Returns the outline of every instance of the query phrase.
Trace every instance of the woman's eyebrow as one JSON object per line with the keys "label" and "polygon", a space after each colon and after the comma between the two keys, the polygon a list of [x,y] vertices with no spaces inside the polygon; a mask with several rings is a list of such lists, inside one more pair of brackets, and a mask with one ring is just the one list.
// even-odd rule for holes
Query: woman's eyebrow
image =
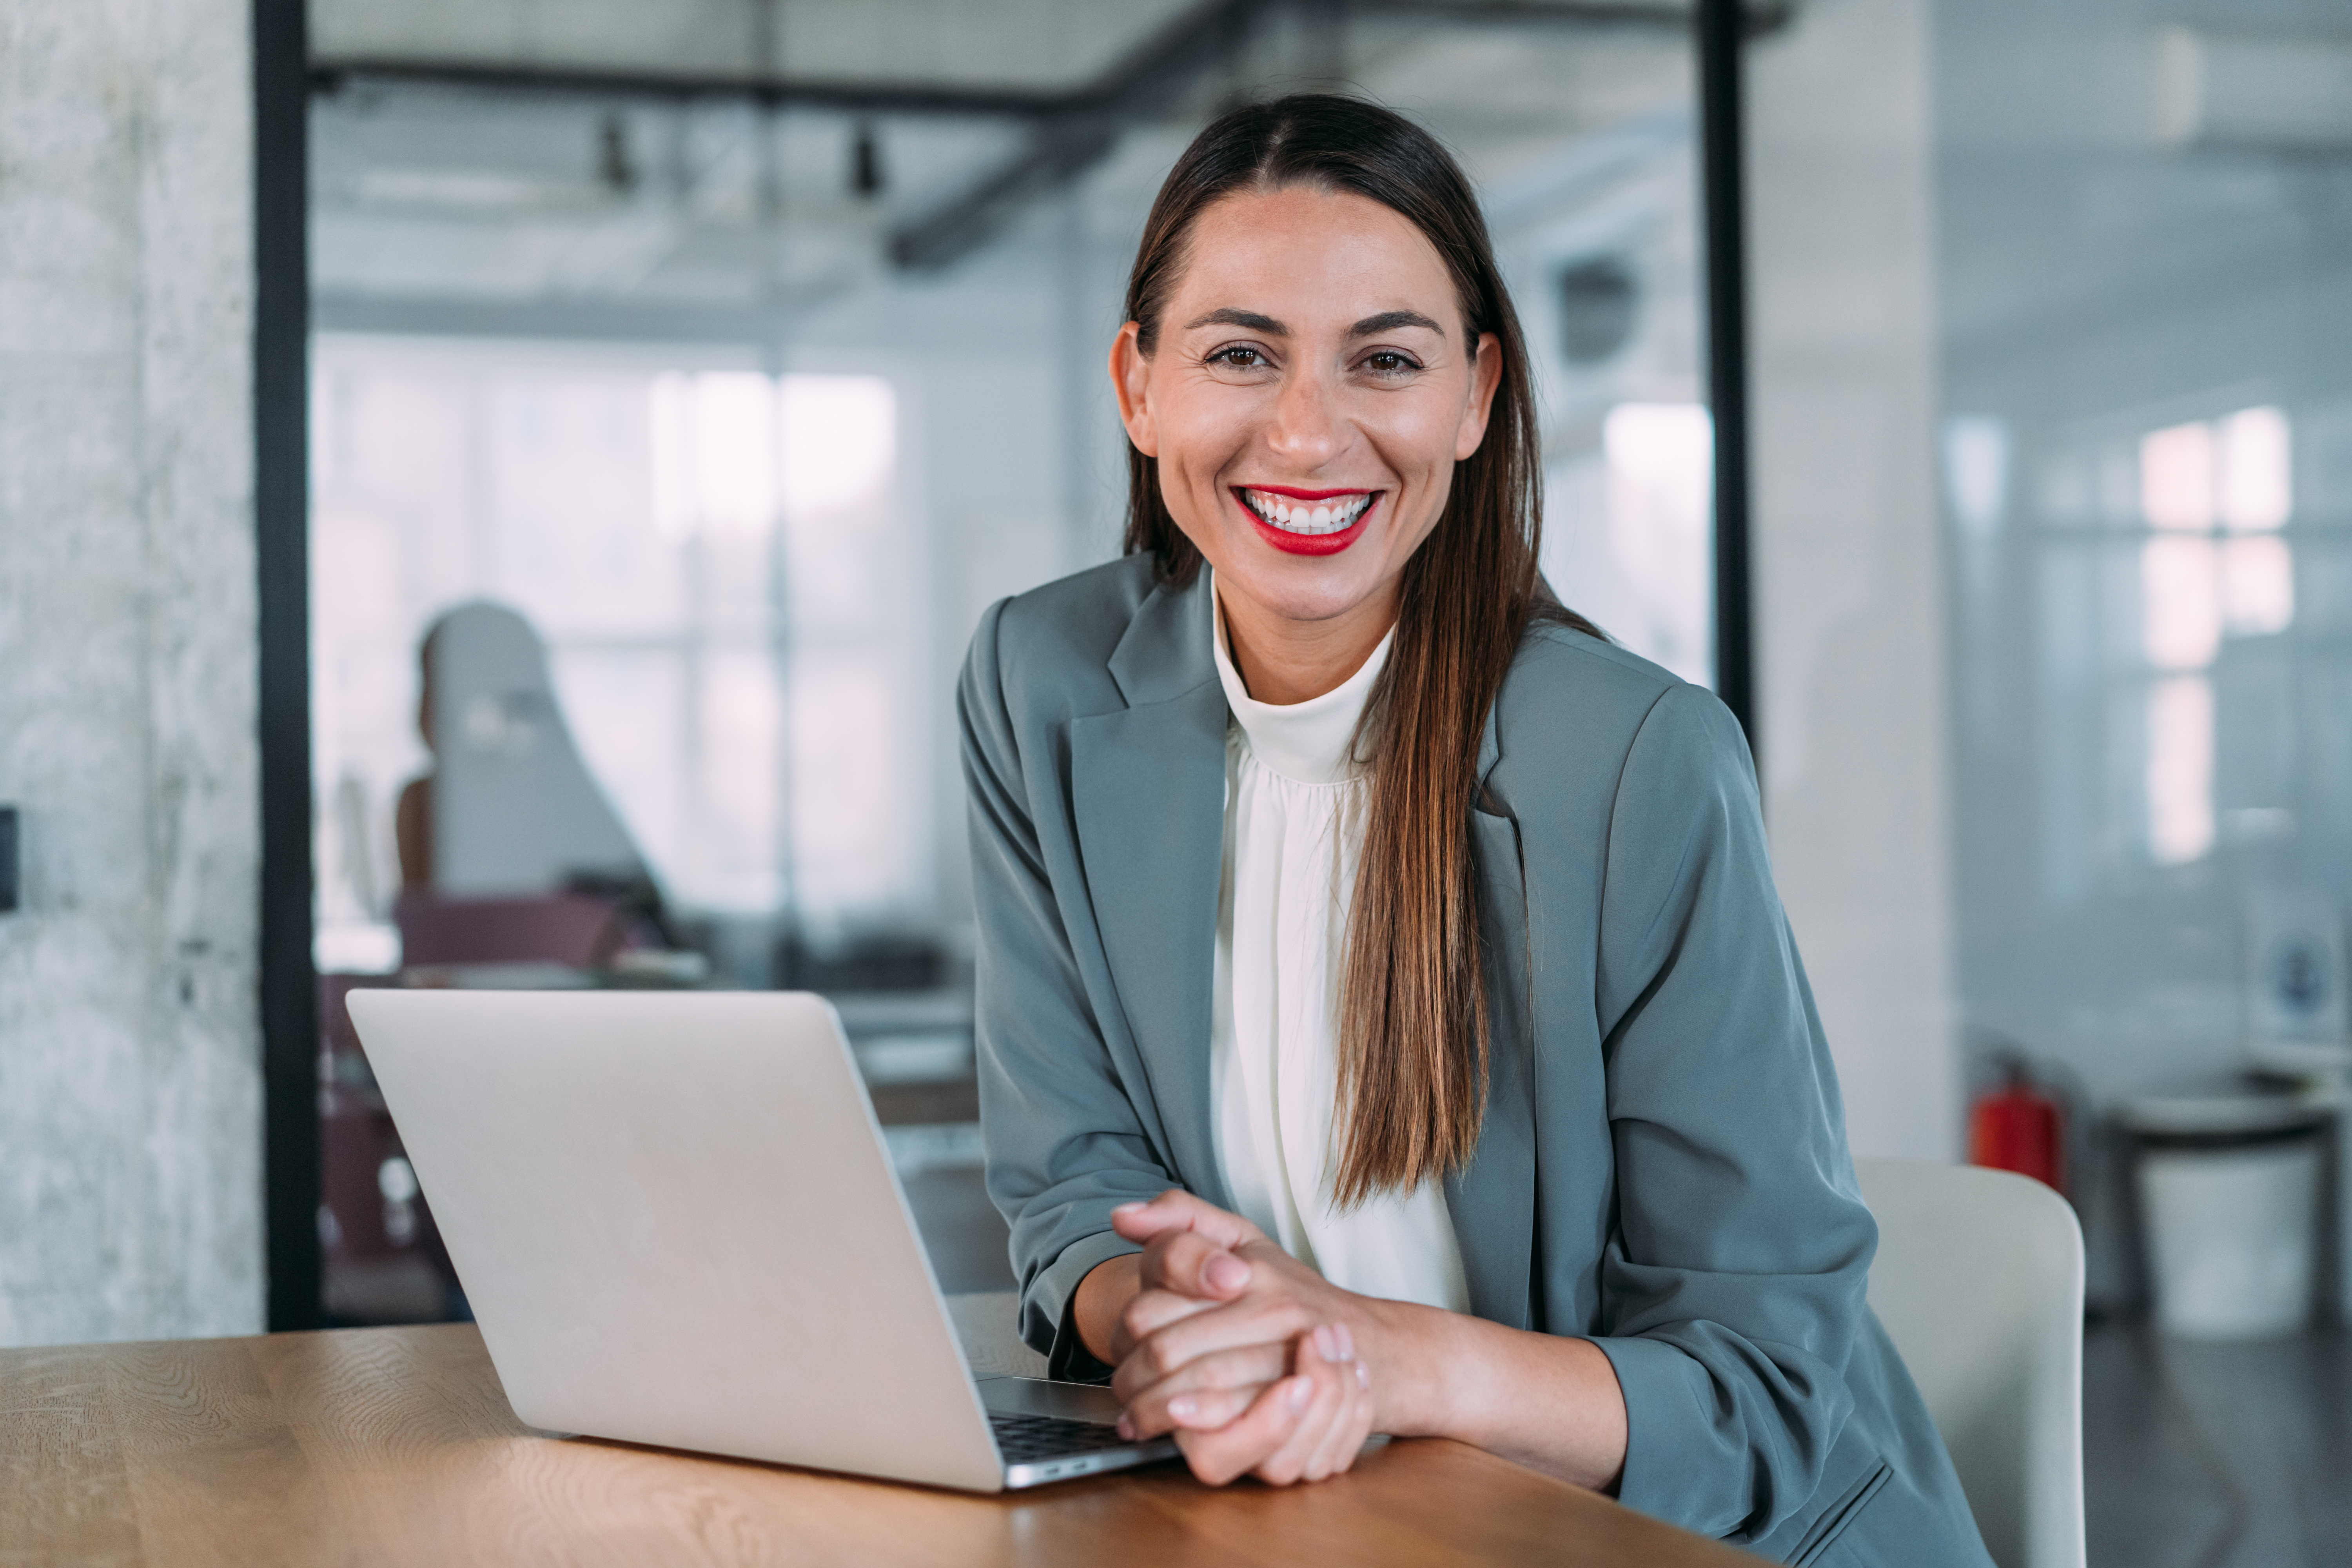
{"label": "woman's eyebrow", "polygon": [[[1233,326],[1276,337],[1289,336],[1286,324],[1260,313],[1232,308],[1220,308],[1186,323],[1187,331],[1209,325]],[[1380,313],[1358,321],[1349,331],[1350,337],[1363,337],[1406,327],[1423,328],[1443,338],[1444,330],[1437,321],[1415,310],[1401,310]]]}
{"label": "woman's eyebrow", "polygon": [[1208,313],[1188,323],[1185,330],[1189,331],[1209,325],[1224,325],[1237,327],[1272,336],[1288,336],[1288,330],[1284,323],[1261,314],[1232,308],[1223,308]]}
{"label": "woman's eyebrow", "polygon": [[1416,311],[1405,309],[1381,313],[1362,319],[1354,324],[1349,336],[1360,337],[1376,334],[1404,327],[1416,327],[1425,329],[1443,338],[1444,329],[1434,321]]}

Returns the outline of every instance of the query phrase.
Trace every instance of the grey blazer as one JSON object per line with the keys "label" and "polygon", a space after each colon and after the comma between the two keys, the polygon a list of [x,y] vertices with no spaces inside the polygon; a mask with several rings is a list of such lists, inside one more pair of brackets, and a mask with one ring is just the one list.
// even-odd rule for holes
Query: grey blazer
{"label": "grey blazer", "polygon": [[[1445,1184],[1475,1312],[1509,1326],[1592,1339],[1613,1362],[1631,1422],[1621,1497],[1629,1506],[1785,1562],[1984,1567],[1989,1563],[1948,1458],[1911,1380],[1864,1299],[1877,1234],[1853,1174],[1832,1060],[1771,877],[1750,763],[1738,727],[1711,695],[1619,648],[1555,626],[1528,634],[1485,729],[1474,838],[1494,1011],[1490,1094],[1475,1160]],[[1062,1375],[1103,1375],[1073,1331],[1068,1305],[1082,1277],[1130,1246],[1111,1232],[1109,1209],[1176,1185],[1230,1207],[1213,1147],[1209,1047],[1228,709],[1213,668],[1206,578],[1181,591],[1155,584],[1148,559],[1132,556],[993,605],[974,637],[959,691],[979,927],[977,1044],[988,1190],[1010,1224],[1025,1336]]]}

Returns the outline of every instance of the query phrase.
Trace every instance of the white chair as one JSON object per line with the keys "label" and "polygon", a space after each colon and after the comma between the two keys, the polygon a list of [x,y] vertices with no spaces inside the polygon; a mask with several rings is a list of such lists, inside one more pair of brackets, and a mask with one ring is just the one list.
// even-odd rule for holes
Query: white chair
{"label": "white chair", "polygon": [[1904,1160],[1857,1160],[1862,1194],[1880,1225],[1880,1242],[1867,1298],[1911,1371],[1952,1459],[1989,1551],[2000,1568],[2083,1568],[2085,1559],[2081,1414],[2084,1247],[2074,1212],[2058,1194],[2031,1178],[1987,1169]]}

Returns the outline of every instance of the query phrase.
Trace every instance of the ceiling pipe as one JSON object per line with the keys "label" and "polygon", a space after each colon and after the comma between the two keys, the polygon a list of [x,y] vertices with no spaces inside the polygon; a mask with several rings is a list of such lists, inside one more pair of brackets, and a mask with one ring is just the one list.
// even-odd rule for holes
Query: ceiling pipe
{"label": "ceiling pipe", "polygon": [[[1113,151],[1127,127],[1150,119],[1202,72],[1237,55],[1253,26],[1272,14],[1298,7],[1260,0],[1214,0],[1185,15],[1129,55],[1086,96],[1088,100],[1041,126],[1032,144],[967,193],[890,236],[892,261],[911,271],[938,271],[953,264],[1000,233],[1023,206],[1069,183]],[[1352,16],[1414,16],[1463,25],[1567,25],[1585,28],[1633,28],[1689,37],[1697,16],[1689,7],[1583,0],[1322,0],[1311,11],[1316,19],[1335,27]],[[1794,15],[1789,0],[1767,0],[1739,7],[1740,33],[1751,37],[1783,26]]]}

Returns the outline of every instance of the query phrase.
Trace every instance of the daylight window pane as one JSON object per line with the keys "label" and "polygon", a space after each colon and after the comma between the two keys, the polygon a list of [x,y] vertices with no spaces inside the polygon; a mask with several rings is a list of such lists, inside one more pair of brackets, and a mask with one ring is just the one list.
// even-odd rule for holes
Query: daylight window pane
{"label": "daylight window pane", "polygon": [[1987,416],[1958,416],[1946,422],[1944,442],[1948,499],[1955,519],[1969,536],[1983,540],[1999,530],[2006,504],[2011,455],[2010,433],[2005,420]]}
{"label": "daylight window pane", "polygon": [[2279,407],[2264,406],[2246,409],[2220,422],[2220,508],[2223,521],[2235,531],[2275,531],[2285,523],[2293,510],[2291,440],[2288,418]]}
{"label": "daylight window pane", "polygon": [[794,520],[852,510],[868,510],[887,493],[894,468],[897,423],[895,399],[889,382],[878,376],[787,374],[779,383],[778,405],[782,457],[780,489],[782,508]]}
{"label": "daylight window pane", "polygon": [[1608,531],[1613,562],[1633,589],[1640,618],[1610,627],[1634,650],[1691,679],[1702,680],[1708,672],[1711,629],[1710,536],[1712,482],[1712,426],[1710,412],[1702,405],[1625,403],[1610,409],[1603,423]]}
{"label": "daylight window pane", "polygon": [[770,377],[753,373],[712,373],[697,376],[694,467],[699,517],[706,527],[739,532],[759,532],[772,526],[775,506],[774,384]]}
{"label": "daylight window pane", "polygon": [[2295,614],[2292,548],[2275,536],[2230,540],[2222,546],[2224,613],[2229,632],[2242,636],[2273,635],[2291,626]]}
{"label": "daylight window pane", "polygon": [[2151,432],[2141,439],[2139,453],[2139,497],[2141,512],[2149,526],[2165,530],[2193,531],[2210,530],[2215,523],[2216,455],[2212,426],[2194,422]]}
{"label": "daylight window pane", "polygon": [[908,885],[908,771],[900,761],[898,708],[886,647],[804,651],[794,666],[792,683],[793,790],[792,835],[793,891],[803,927],[824,933],[864,911],[889,907]]}
{"label": "daylight window pane", "polygon": [[2211,683],[2203,677],[2183,677],[2158,681],[2149,688],[2147,712],[2148,750],[2146,774],[2150,855],[2158,865],[2178,865],[2198,860],[2210,850],[2214,837],[2213,776],[2214,745],[2214,707]]}
{"label": "daylight window pane", "polygon": [[699,901],[708,907],[754,912],[775,909],[783,898],[781,860],[782,731],[781,694],[772,660],[764,649],[707,650],[701,658],[693,858],[700,879]]}
{"label": "daylight window pane", "polygon": [[654,376],[649,389],[649,454],[654,530],[666,543],[676,543],[695,530],[697,502],[693,471],[694,378],[687,374],[672,372]]}
{"label": "daylight window pane", "polygon": [[2158,538],[2142,545],[2143,644],[2147,661],[2160,669],[2189,670],[2210,666],[2218,652],[2222,628],[2215,544],[2202,538]]}

